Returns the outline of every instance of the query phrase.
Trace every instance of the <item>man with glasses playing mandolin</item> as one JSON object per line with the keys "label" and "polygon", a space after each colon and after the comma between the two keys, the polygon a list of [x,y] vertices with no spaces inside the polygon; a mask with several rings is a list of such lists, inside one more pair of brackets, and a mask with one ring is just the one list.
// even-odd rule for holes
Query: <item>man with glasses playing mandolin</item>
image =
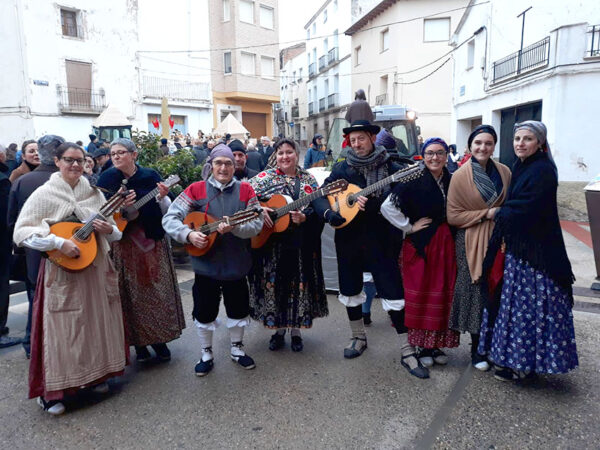
{"label": "man with glasses playing mandolin", "polygon": [[[336,230],[335,237],[340,292],[338,298],[346,307],[352,334],[350,343],[344,350],[344,358],[354,358],[360,356],[368,346],[364,325],[361,305],[367,300],[363,288],[363,272],[368,272],[372,274],[377,291],[382,300],[382,307],[387,311],[400,338],[401,352],[408,346],[404,317],[404,294],[401,276],[398,267],[398,259],[402,241],[402,234],[388,223],[380,213],[380,206],[391,190],[391,184],[385,184],[366,197],[357,195],[356,202],[360,211],[355,217],[346,219],[339,212],[334,211],[327,200],[320,199],[313,202],[314,207],[330,225],[341,228]],[[344,134],[348,136],[351,147],[348,151],[347,158],[333,166],[331,175],[323,182],[327,184],[342,178],[362,189],[383,180],[404,167],[392,162],[384,147],[375,146],[376,135],[381,128],[365,120],[352,121],[351,126],[343,129]]]}
{"label": "man with glasses playing mandolin", "polygon": [[[245,223],[232,226],[225,222],[219,224],[217,230],[219,234],[210,250],[201,256],[191,256],[192,264],[195,274],[193,293],[194,306],[192,314],[198,330],[203,355],[195,368],[196,375],[203,376],[209,373],[213,367],[212,343],[214,330],[219,326],[218,315],[220,299],[222,293],[228,318],[226,323],[231,339],[231,358],[245,369],[253,369],[255,364],[252,358],[244,353],[242,341],[245,327],[249,325],[249,294],[246,276],[251,269],[250,238],[258,234],[263,226],[263,218],[261,213]],[[170,206],[162,221],[165,231],[179,242],[191,244],[200,249],[205,249],[209,244],[209,236],[189,228],[183,221],[192,211],[201,211],[208,217],[220,219],[250,208],[260,208],[256,195],[250,184],[234,179],[234,157],[230,148],[224,144],[218,144],[212,151],[203,168],[203,181],[196,182],[187,187]]]}

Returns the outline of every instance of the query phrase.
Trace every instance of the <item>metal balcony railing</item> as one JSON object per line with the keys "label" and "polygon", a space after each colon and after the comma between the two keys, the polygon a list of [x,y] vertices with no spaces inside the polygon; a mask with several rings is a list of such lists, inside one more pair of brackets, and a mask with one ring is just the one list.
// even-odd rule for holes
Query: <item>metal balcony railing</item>
{"label": "metal balcony railing", "polygon": [[210,101],[209,83],[192,82],[181,80],[164,78],[144,75],[142,78],[142,93],[145,98],[150,98],[161,99],[165,97],[168,99],[184,101]]}
{"label": "metal balcony railing", "polygon": [[547,65],[549,61],[550,39],[548,36],[542,40],[535,43],[493,63],[493,83],[512,76],[517,76],[523,72],[527,71]]}
{"label": "metal balcony railing", "polygon": [[327,57],[328,56],[324,55],[320,57],[319,58],[319,71],[322,71],[327,65]]}
{"label": "metal balcony railing", "polygon": [[323,112],[326,108],[326,98],[324,97],[320,99],[319,100],[319,112]]}
{"label": "metal balcony railing", "polygon": [[338,54],[338,47],[335,47],[328,51],[328,64],[331,64],[337,61],[339,57]]}
{"label": "metal balcony railing", "polygon": [[591,39],[589,48],[586,52],[586,56],[593,57],[600,56],[600,25],[595,25],[590,27],[589,31],[591,34]]}
{"label": "metal balcony railing", "polygon": [[328,109],[332,108],[339,105],[338,98],[338,94],[336,93],[332,94],[330,94],[327,98],[327,105]]}
{"label": "metal balcony railing", "polygon": [[59,85],[57,87],[57,91],[59,99],[59,107],[62,113],[82,113],[80,114],[100,113],[106,107],[105,94],[103,89],[96,91],[90,89],[76,88],[71,88]]}
{"label": "metal balcony railing", "polygon": [[309,103],[308,104],[308,112],[309,116],[314,114],[314,104],[315,103],[311,102]]}
{"label": "metal balcony railing", "polygon": [[299,107],[297,106],[292,106],[291,110],[291,114],[292,118],[298,118],[299,116]]}
{"label": "metal balcony railing", "polygon": [[386,105],[387,103],[387,93],[386,93],[376,96],[376,105]]}
{"label": "metal balcony railing", "polygon": [[308,67],[309,77],[314,77],[316,74],[316,64],[314,63],[310,63]]}
{"label": "metal balcony railing", "polygon": [[83,28],[80,26],[63,24],[62,26],[61,24],[62,31],[62,35],[65,36],[80,38],[83,38]]}

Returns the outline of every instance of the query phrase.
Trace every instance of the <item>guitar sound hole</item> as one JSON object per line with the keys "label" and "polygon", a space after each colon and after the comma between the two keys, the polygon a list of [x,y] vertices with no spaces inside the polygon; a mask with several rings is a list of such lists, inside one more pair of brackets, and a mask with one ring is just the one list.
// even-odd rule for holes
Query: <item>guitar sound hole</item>
{"label": "guitar sound hole", "polygon": [[353,207],[356,202],[356,198],[355,200],[354,196],[351,195],[347,197],[347,202],[348,206]]}

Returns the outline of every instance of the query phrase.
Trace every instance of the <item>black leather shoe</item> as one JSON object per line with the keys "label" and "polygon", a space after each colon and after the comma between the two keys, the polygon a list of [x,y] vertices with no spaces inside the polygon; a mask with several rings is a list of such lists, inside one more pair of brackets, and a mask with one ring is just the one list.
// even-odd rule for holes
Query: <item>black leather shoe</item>
{"label": "black leather shoe", "polygon": [[[401,362],[402,366],[408,370],[410,374],[418,378],[423,379],[429,379],[429,370],[422,365],[416,353],[413,353],[408,355],[401,357]],[[403,360],[414,357],[417,362],[418,366],[411,370],[410,366]]]}
{"label": "black leather shoe", "polygon": [[149,361],[153,358],[146,346],[135,346],[136,352],[136,361],[142,363]]}
{"label": "black leather shoe", "polygon": [[301,337],[299,336],[292,336],[291,339],[291,347],[292,351],[297,352],[301,352],[303,349],[303,342]]}
{"label": "black leather shoe", "polygon": [[162,362],[166,362],[171,360],[171,353],[166,344],[164,343],[161,343],[157,344],[152,344],[151,346],[154,350],[156,353],[157,359]]}
{"label": "black leather shoe", "polygon": [[284,338],[285,335],[281,335],[281,334],[276,333],[271,336],[271,338],[269,344],[269,348],[271,351],[275,351],[280,349],[284,347],[285,343]]}

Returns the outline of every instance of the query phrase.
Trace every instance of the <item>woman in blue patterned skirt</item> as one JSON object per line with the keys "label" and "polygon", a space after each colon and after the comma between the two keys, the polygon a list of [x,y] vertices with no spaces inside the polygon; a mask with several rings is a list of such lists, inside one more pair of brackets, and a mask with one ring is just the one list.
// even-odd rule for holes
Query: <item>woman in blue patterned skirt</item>
{"label": "woman in blue patterned skirt", "polygon": [[556,196],[558,183],[557,170],[550,153],[546,138],[546,127],[542,122],[526,121],[515,125],[513,144],[517,160],[513,167],[511,184],[504,205],[491,211],[496,223],[484,265],[491,266],[490,261],[497,261],[496,252],[505,249],[503,279],[497,307],[490,302],[482,320],[480,354],[489,349],[489,358],[496,366],[495,378],[505,381],[540,374],[561,374],[576,368],[578,364],[572,310],[573,301],[572,286],[574,278],[566,251],[558,217]]}

